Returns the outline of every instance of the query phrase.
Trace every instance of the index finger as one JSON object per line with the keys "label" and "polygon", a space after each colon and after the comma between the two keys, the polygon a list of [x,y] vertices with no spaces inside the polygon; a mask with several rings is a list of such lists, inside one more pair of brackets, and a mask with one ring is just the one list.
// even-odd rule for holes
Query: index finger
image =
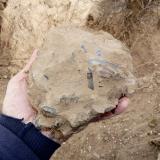
{"label": "index finger", "polygon": [[38,50],[37,49],[35,50],[34,51],[30,59],[23,69],[24,72],[28,72],[30,69],[33,63],[36,59],[37,58]]}

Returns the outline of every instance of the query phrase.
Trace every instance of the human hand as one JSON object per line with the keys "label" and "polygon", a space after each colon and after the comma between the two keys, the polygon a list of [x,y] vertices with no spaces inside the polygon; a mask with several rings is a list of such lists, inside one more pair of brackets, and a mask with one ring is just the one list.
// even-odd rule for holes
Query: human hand
{"label": "human hand", "polygon": [[29,61],[23,69],[12,78],[11,79],[8,84],[6,93],[3,104],[2,109],[2,113],[8,116],[15,117],[13,118],[23,119],[24,123],[33,122],[36,116],[36,111],[34,110],[29,102],[27,94],[27,83],[28,73],[31,67],[37,56],[37,50],[35,50],[32,55]]}
{"label": "human hand", "polygon": [[[8,84],[5,98],[3,103],[3,107],[2,110],[3,114],[16,118],[20,119],[24,119],[25,124],[26,123],[30,122],[34,122],[34,121],[36,117],[36,112],[32,107],[28,99],[27,92],[27,83],[28,73],[31,67],[37,56],[37,50],[34,52],[26,66],[17,74],[10,80]],[[127,97],[124,97],[120,99],[118,104],[116,108],[112,111],[101,115],[98,117],[93,119],[92,121],[96,121],[110,118],[121,113],[125,111],[125,110],[128,106],[129,100]],[[51,132],[46,131],[42,131],[42,135],[43,134],[48,137],[50,137],[51,136]]]}

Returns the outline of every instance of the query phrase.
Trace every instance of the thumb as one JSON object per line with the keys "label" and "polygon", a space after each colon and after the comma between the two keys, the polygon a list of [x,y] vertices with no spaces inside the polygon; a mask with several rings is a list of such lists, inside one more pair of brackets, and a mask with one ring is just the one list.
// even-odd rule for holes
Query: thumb
{"label": "thumb", "polygon": [[37,57],[38,51],[39,50],[35,49],[30,59],[23,69],[22,71],[27,72],[29,71],[33,63],[36,59]]}
{"label": "thumb", "polygon": [[119,102],[118,106],[115,110],[115,114],[120,114],[126,110],[128,106],[129,102],[129,99],[126,97],[124,97],[120,99]]}

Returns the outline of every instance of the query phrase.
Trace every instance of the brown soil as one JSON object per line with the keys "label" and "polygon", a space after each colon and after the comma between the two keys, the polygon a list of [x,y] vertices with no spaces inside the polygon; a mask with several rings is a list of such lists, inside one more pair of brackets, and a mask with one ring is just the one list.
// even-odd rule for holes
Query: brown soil
{"label": "brown soil", "polygon": [[[90,124],[87,128],[80,133],[76,134],[65,143],[61,147],[54,156],[54,160],[99,160],[157,160],[159,149],[150,143],[151,139],[155,138],[160,136],[160,100],[159,96],[160,78],[160,30],[160,13],[159,0],[133,0],[135,1],[126,0],[127,7],[119,14],[113,16],[109,21],[105,20],[103,22],[95,21],[91,16],[88,20],[88,26],[97,30],[101,30],[102,29],[111,33],[117,38],[127,43],[131,50],[134,62],[135,73],[139,79],[139,89],[130,99],[131,101],[128,110],[123,114],[108,120]],[[5,82],[7,81],[3,78],[7,78],[7,68],[9,64],[8,56],[3,57],[3,54],[0,54],[0,72],[1,79],[0,86],[0,95],[4,95]]]}

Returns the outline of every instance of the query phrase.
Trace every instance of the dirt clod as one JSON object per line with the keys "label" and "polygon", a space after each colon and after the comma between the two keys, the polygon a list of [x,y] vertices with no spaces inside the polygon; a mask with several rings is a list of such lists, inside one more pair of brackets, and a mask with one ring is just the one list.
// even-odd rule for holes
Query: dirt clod
{"label": "dirt clod", "polygon": [[[118,103],[119,98],[123,95],[127,95],[134,92],[136,85],[136,80],[133,74],[132,59],[128,49],[121,43],[115,39],[109,34],[105,32],[99,32],[87,31],[73,27],[59,27],[50,31],[36,61],[31,70],[30,79],[31,79],[29,92],[33,106],[37,106],[38,110],[42,110],[39,114],[52,117],[53,119],[58,116],[63,118],[67,122],[63,122],[64,124],[59,126],[59,130],[69,123],[70,125],[70,132],[75,128],[85,126],[94,118],[98,116],[114,109]],[[41,94],[38,99],[37,94]],[[52,127],[56,126],[53,122]],[[67,131],[63,131],[68,135]]]}

